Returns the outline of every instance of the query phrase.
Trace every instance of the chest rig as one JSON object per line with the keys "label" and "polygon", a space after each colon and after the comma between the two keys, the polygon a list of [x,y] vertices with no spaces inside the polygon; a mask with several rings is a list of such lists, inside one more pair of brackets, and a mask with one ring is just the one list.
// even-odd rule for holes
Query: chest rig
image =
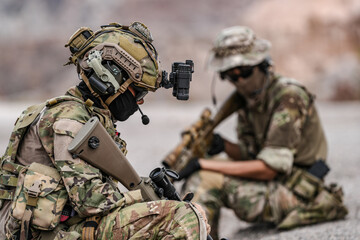
{"label": "chest rig", "polygon": [[[44,115],[46,111],[62,103],[76,102],[75,104],[80,103],[84,113],[78,114],[84,118],[77,120],[86,123],[85,119],[95,116],[99,118],[100,122],[106,129],[108,133],[114,140],[125,155],[126,153],[126,142],[120,139],[118,134],[110,117],[102,113],[100,109],[93,107],[91,101],[84,102],[80,99],[72,96],[62,96],[48,100],[44,103],[32,106],[23,111],[15,123],[9,142],[8,146],[4,155],[1,159],[0,170],[0,210],[5,200],[12,201],[11,216],[21,215],[17,218],[21,224],[21,228],[23,228],[23,222],[27,223],[25,229],[29,229],[30,220],[34,228],[41,230],[50,230],[56,227],[60,221],[60,214],[56,213],[52,219],[44,225],[42,219],[37,218],[36,212],[43,201],[41,197],[49,198],[54,196],[47,195],[49,188],[41,187],[44,178],[49,177],[49,183],[55,183],[51,194],[58,192],[57,197],[57,210],[61,212],[66,202],[67,194],[63,183],[59,174],[55,168],[42,165],[42,164],[33,163],[29,166],[24,166],[20,164],[16,163],[16,157],[22,142],[30,126],[37,123]],[[44,173],[38,180],[34,179],[34,184],[27,186],[27,174],[24,181],[24,173],[28,174],[29,170],[31,174]],[[19,206],[26,210],[20,210],[20,215],[18,209],[13,208],[21,204],[27,206]],[[52,122],[48,127],[52,129]],[[52,119],[55,123],[56,118]]]}

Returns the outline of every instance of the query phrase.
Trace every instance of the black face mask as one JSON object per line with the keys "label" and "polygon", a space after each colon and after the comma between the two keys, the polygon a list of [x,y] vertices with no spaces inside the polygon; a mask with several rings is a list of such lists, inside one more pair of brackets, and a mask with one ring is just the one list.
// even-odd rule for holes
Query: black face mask
{"label": "black face mask", "polygon": [[[112,101],[108,107],[112,114],[115,118],[116,119],[120,121],[124,121],[126,120],[133,114],[138,110],[138,106],[134,97],[130,91],[126,90],[123,94],[121,94],[116,98]],[[102,99],[105,100],[107,99]]]}
{"label": "black face mask", "polygon": [[[126,90],[123,94],[121,94],[115,99],[113,101],[109,106],[109,109],[114,117],[119,121],[123,121],[127,120],[130,116],[138,110],[138,106],[134,97],[130,91]],[[101,103],[99,99],[92,95],[90,91],[86,85],[82,80],[77,87],[81,93],[85,101],[88,99],[90,99],[94,102],[94,106],[101,108],[104,108]],[[102,100],[105,102],[109,95],[103,95],[105,96],[101,96]]]}

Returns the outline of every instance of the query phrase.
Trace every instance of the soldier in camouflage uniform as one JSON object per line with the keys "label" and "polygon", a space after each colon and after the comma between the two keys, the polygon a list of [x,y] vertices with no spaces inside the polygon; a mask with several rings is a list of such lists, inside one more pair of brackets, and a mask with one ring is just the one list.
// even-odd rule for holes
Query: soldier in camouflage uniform
{"label": "soldier in camouflage uniform", "polygon": [[140,191],[119,192],[116,182],[96,168],[79,158],[70,154],[67,150],[67,146],[82,127],[91,117],[96,116],[121,149],[126,155],[126,143],[119,137],[114,124],[115,120],[124,121],[137,110],[147,91],[155,91],[159,86],[162,76],[156,51],[152,44],[152,36],[144,24],[136,22],[129,26],[111,24],[94,33],[89,28],[80,28],[70,39],[67,45],[72,53],[70,62],[75,64],[81,80],[77,86],[69,89],[64,96],[51,99],[41,104],[30,107],[18,118],[6,152],[1,160],[0,185],[0,239],[176,239],[206,239],[206,227],[202,209],[186,202],[163,200],[144,203]]}
{"label": "soldier in camouflage uniform", "polygon": [[[210,60],[209,65],[219,73],[221,78],[229,81],[245,101],[246,105],[238,110],[238,124],[237,128],[238,144],[233,143],[214,133],[212,144],[208,152],[209,159],[202,159],[194,158],[179,174],[181,178],[187,178],[184,189],[195,193],[194,200],[204,207],[212,230],[211,234],[213,238],[217,239],[218,223],[221,206],[233,209],[237,217],[248,222],[266,222],[276,224],[279,229],[288,229],[294,227],[333,219],[342,218],[347,214],[347,210],[342,203],[342,194],[341,189],[335,185],[327,186],[323,184],[323,176],[328,169],[324,162],[327,158],[327,145],[322,126],[314,104],[314,96],[303,86],[295,80],[274,74],[269,54],[270,45],[268,41],[256,38],[252,30],[246,27],[238,26],[223,30],[216,39]],[[224,151],[228,155],[228,159],[212,156]]]}

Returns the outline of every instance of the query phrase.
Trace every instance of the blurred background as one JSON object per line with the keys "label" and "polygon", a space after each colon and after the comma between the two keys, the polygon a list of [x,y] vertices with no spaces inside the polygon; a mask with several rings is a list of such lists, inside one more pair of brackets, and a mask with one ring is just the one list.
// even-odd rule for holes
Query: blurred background
{"label": "blurred background", "polygon": [[[253,28],[258,37],[270,40],[273,46],[272,54],[278,73],[297,79],[305,84],[322,99],[331,100],[360,100],[360,0],[249,0],[193,0],[104,0],[100,2],[95,0],[76,1],[66,0],[1,0],[0,7],[0,50],[1,54],[0,67],[1,79],[0,100],[42,100],[63,93],[64,89],[77,83],[77,77],[73,66],[62,67],[69,57],[69,50],[63,47],[71,35],[81,26],[86,26],[96,30],[102,25],[115,21],[128,26],[132,21],[143,21],[151,31],[164,68],[170,70],[172,62],[193,59],[195,63],[194,81],[191,86],[191,100],[208,100],[210,96],[210,85],[213,75],[210,71],[205,71],[206,59],[215,37],[223,28],[235,25],[246,25]],[[217,95],[225,97],[228,93],[227,84],[217,84]],[[161,90],[163,97],[156,96],[156,100],[170,99],[170,93]]]}
{"label": "blurred background", "polygon": [[[71,35],[82,26],[90,27],[95,31],[102,25],[114,22],[127,25],[135,21],[142,21],[151,31],[163,66],[169,73],[172,62],[192,59],[196,65],[190,90],[190,101],[178,102],[171,95],[171,90],[160,89],[146,97],[142,110],[149,115],[151,123],[147,126],[142,126],[139,113],[135,113],[128,121],[118,124],[118,129],[128,143],[129,157],[141,175],[147,175],[179,141],[181,130],[196,120],[205,106],[211,106],[211,84],[214,74],[206,68],[208,53],[217,34],[224,28],[236,25],[246,25],[252,28],[258,37],[267,39],[272,42],[272,55],[276,70],[280,74],[297,79],[317,95],[317,103],[329,143],[329,161],[332,168],[328,178],[343,185],[346,196],[345,200],[350,210],[348,221],[306,228],[281,234],[257,228],[253,229],[233,217],[230,212],[225,211],[221,229],[222,235],[235,239],[258,239],[270,234],[270,239],[300,239],[307,234],[313,234],[316,238],[306,237],[304,239],[339,239],[327,236],[339,230],[344,239],[354,239],[360,236],[360,194],[358,190],[360,157],[360,0],[176,0],[85,0],[81,1],[63,0],[0,0],[0,153],[4,151],[15,120],[25,107],[62,94],[71,86],[79,82],[74,65],[64,66],[70,55],[69,50],[64,47]],[[231,140],[236,140],[235,129],[235,115],[221,125],[218,131]],[[223,101],[233,88],[228,84],[217,80],[215,92],[219,102]]]}

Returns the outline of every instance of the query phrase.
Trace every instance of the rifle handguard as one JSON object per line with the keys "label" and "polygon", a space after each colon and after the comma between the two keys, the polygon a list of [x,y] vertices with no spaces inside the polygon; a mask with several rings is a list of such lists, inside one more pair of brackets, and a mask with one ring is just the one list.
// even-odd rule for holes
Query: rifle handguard
{"label": "rifle handguard", "polygon": [[[178,171],[182,169],[186,164],[189,159],[186,159],[186,152],[183,152],[187,149],[190,149],[198,139],[202,137],[202,133],[211,122],[211,110],[207,108],[202,112],[199,120],[197,121],[184,131],[181,133],[182,141],[175,148],[175,149],[166,156],[164,161],[162,162],[165,167]],[[185,161],[185,165],[181,163]],[[200,150],[196,152],[201,152]]]}
{"label": "rifle handguard", "polygon": [[206,108],[202,113],[199,120],[197,121],[181,134],[182,138],[181,143],[176,146],[175,149],[168,154],[163,162],[162,161],[163,165],[178,172],[182,171],[182,168],[186,166],[189,160],[193,157],[204,157],[207,153],[210,144],[212,140],[212,132],[220,123],[237,110],[247,105],[245,101],[235,90],[224,103],[214,117],[212,119],[210,109]]}

